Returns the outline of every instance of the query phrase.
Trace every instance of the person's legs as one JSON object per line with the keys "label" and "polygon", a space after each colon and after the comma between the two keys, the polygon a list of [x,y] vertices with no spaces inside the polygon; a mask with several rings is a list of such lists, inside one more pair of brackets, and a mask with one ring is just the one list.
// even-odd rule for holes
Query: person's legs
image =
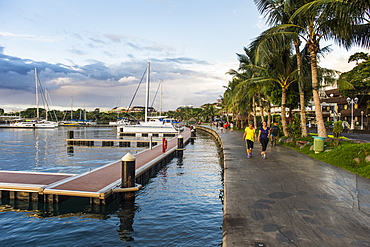
{"label": "person's legs", "polygon": [[260,140],[262,145],[262,150],[261,154],[263,157],[264,159],[266,156],[266,150],[268,143],[269,140],[267,139],[262,139]]}
{"label": "person's legs", "polygon": [[252,156],[253,142],[251,140],[247,140],[247,148],[248,158]]}

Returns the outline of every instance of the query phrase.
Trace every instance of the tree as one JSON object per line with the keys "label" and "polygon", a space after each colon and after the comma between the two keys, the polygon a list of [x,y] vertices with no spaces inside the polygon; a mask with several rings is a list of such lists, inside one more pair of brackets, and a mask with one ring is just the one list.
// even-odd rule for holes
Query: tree
{"label": "tree", "polygon": [[[356,66],[350,71],[341,74],[338,83],[339,89],[346,95],[351,95],[359,93],[365,94],[369,93],[370,81],[370,56],[366,53],[356,53],[350,57],[349,61],[356,61],[357,66]],[[359,59],[365,59],[365,61],[358,63]]]}
{"label": "tree", "polygon": [[365,60],[365,61],[370,59],[370,58],[369,54],[362,52],[358,52],[354,54],[349,57],[348,63],[353,62],[351,61],[355,61],[357,66],[359,64],[359,60]]}
{"label": "tree", "polygon": [[322,116],[319,95],[318,66],[317,56],[321,39],[327,40],[332,39],[345,48],[349,48],[354,45],[359,45],[365,47],[370,47],[369,30],[369,16],[369,1],[361,0],[356,0],[352,1],[346,0],[314,0],[304,5],[295,11],[291,18],[293,24],[289,25],[282,25],[281,28],[297,28],[296,33],[299,33],[301,38],[305,40],[310,56],[311,60],[312,86],[316,117],[318,125],[318,135],[321,137],[327,137],[324,120]]}
{"label": "tree", "polygon": [[305,94],[304,87],[305,89],[304,81],[302,77],[302,61],[299,48],[301,44],[298,33],[292,32],[289,37],[283,36],[279,29],[276,29],[276,26],[292,23],[290,18],[296,9],[309,1],[307,0],[294,1],[274,0],[255,0],[256,5],[261,13],[267,15],[267,24],[274,26],[263,33],[259,46],[261,47],[260,51],[266,53],[271,50],[282,49],[286,49],[286,45],[289,44],[293,45],[296,56],[297,63],[298,87],[300,97],[299,98],[301,113],[301,132],[303,137],[307,136],[305,105]]}
{"label": "tree", "polygon": [[[285,44],[285,49],[283,49],[283,45],[281,44],[280,48],[270,53],[263,53],[264,55],[256,57],[254,63],[258,65],[253,65],[253,69],[259,71],[258,75],[257,77],[250,79],[256,82],[261,84],[270,84],[274,83],[278,84],[281,88],[281,118],[284,135],[287,136],[289,135],[286,117],[287,97],[287,93],[289,88],[291,84],[297,81],[297,76],[296,63],[291,53],[290,49],[290,45]],[[255,41],[251,43],[250,47],[253,51],[257,51],[259,47],[261,39],[264,39],[264,34],[260,35],[262,36],[257,37]]]}

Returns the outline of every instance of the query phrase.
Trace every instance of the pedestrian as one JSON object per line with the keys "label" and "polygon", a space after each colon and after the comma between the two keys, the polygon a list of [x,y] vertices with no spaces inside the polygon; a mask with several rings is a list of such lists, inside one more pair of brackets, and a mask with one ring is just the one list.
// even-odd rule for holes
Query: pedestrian
{"label": "pedestrian", "polygon": [[229,126],[229,123],[227,121],[224,126],[224,129],[227,130],[228,130]]}
{"label": "pedestrian", "polygon": [[246,142],[246,149],[248,156],[248,158],[251,158],[252,156],[252,151],[254,144],[254,142],[256,138],[256,130],[254,127],[252,123],[250,123],[249,126],[246,127],[243,136],[243,140],[247,141]]}
{"label": "pedestrian", "polygon": [[276,122],[274,122],[274,124],[271,128],[271,138],[272,146],[276,146],[276,140],[278,136],[279,132],[279,128]]}
{"label": "pedestrian", "polygon": [[220,131],[223,132],[224,128],[224,124],[221,120],[220,125]]}
{"label": "pedestrian", "polygon": [[264,159],[266,158],[266,150],[268,143],[270,135],[270,129],[271,128],[267,127],[267,123],[265,121],[262,123],[262,127],[259,129],[258,140],[261,144],[262,146],[262,150],[261,154]]}

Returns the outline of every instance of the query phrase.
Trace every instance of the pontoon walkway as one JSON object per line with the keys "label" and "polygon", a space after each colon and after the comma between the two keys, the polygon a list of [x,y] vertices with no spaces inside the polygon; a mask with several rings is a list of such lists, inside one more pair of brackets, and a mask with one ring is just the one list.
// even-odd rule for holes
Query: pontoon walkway
{"label": "pontoon walkway", "polygon": [[[109,197],[111,199],[115,188],[119,187],[121,183],[122,165],[120,160],[79,175],[73,174],[44,173],[9,171],[0,171],[0,198],[5,198],[26,200],[33,201],[43,201],[49,203],[57,203],[71,196],[85,197],[89,197],[92,204],[106,204]],[[136,183],[140,183],[147,179],[163,165],[167,163],[174,155],[177,149],[178,137],[168,140],[166,152],[162,153],[162,144],[156,146],[151,149],[147,149],[134,155],[136,159],[135,168]],[[191,131],[187,129],[180,133],[185,144],[191,139]],[[135,191],[139,189],[139,186],[131,188],[127,188],[127,191]]]}

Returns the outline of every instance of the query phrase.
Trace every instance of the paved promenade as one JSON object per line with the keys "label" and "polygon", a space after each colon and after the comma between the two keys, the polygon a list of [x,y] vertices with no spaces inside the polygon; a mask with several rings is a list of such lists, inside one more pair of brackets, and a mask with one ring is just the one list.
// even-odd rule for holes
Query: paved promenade
{"label": "paved promenade", "polygon": [[245,150],[245,145],[242,139],[242,133],[237,131],[227,131],[222,133],[218,132],[223,142],[225,157],[225,170],[224,179],[225,185],[223,237],[223,247],[238,246],[244,247],[269,246],[309,246],[322,247],[327,246],[344,247],[351,246],[370,247],[370,179],[363,178],[341,169],[309,157],[293,150],[281,146],[273,147],[269,146],[266,160],[260,157],[261,146],[256,141],[252,159],[248,159]]}

